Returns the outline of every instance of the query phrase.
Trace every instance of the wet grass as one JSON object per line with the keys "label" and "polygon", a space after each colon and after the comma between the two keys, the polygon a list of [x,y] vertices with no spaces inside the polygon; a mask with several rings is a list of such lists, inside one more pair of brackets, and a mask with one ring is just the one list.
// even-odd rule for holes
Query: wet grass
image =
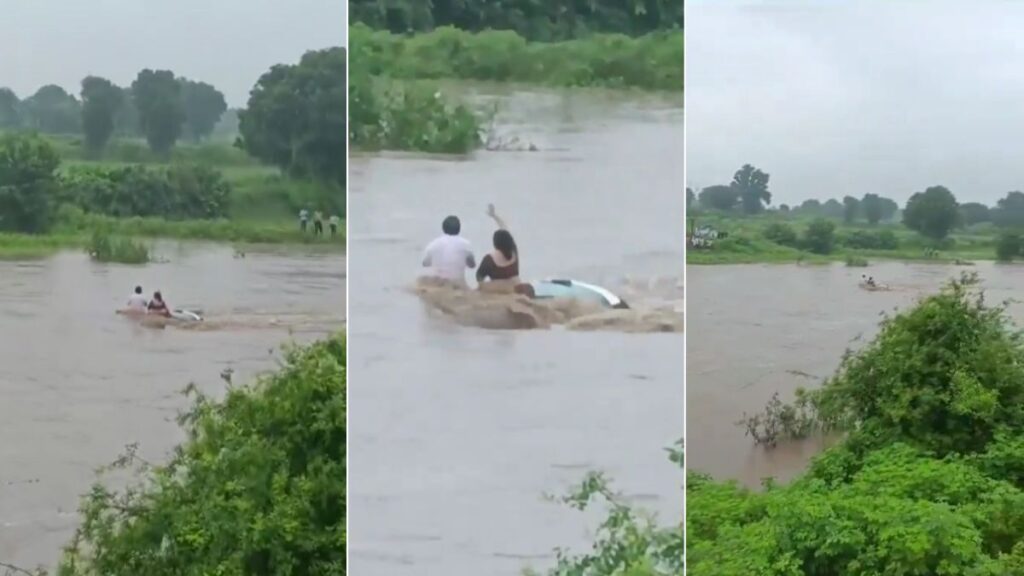
{"label": "wet grass", "polygon": [[[945,263],[961,263],[973,260],[994,260],[998,231],[992,226],[980,226],[965,230],[958,230],[940,246],[897,223],[881,223],[872,227],[866,223],[848,224],[836,220],[836,246],[827,254],[816,254],[804,249],[781,245],[767,239],[763,233],[772,224],[785,223],[801,235],[813,219],[805,217],[789,217],[773,214],[750,217],[716,214],[694,214],[697,226],[710,226],[729,235],[715,242],[711,249],[687,248],[687,264],[701,265],[773,263],[819,263],[844,262],[851,266],[863,266],[868,262],[876,260],[894,260]],[[859,249],[844,245],[844,240],[856,233],[876,234],[886,230],[895,237],[896,247],[892,249]]]}
{"label": "wet grass", "polygon": [[147,246],[130,238],[114,236],[101,232],[95,232],[91,238],[88,250],[91,257],[97,262],[112,262],[128,264],[144,264],[150,262],[150,252]]}

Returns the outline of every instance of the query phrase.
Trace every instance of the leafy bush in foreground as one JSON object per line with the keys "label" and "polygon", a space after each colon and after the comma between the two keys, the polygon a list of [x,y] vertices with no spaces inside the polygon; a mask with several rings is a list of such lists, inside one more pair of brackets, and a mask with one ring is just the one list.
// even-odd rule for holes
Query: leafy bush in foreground
{"label": "leafy bush in foreground", "polygon": [[908,575],[1024,575],[1024,346],[1007,321],[1004,307],[986,307],[982,295],[971,291],[977,279],[967,275],[909,310],[884,321],[880,334],[864,350],[846,357],[837,373],[820,389],[806,393],[815,408],[820,428],[845,431],[845,440],[817,457],[807,472],[790,485],[781,487],[770,484],[759,494],[691,471],[687,482],[688,573],[700,576],[737,574],[851,576],[866,574]]}
{"label": "leafy bush in foreground", "polygon": [[192,409],[180,419],[189,436],[166,465],[149,468],[144,483],[117,493],[97,483],[81,505],[82,524],[66,552],[59,573],[64,576],[167,576],[194,575],[345,575],[346,534],[345,529],[345,412],[345,344],[339,336],[307,347],[291,350],[281,371],[248,388],[230,388],[224,401],[217,402],[197,393]]}

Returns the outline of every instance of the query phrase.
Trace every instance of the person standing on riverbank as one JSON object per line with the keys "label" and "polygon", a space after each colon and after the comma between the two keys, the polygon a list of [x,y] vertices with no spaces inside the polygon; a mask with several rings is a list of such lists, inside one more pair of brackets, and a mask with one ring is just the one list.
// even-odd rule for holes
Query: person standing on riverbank
{"label": "person standing on riverbank", "polygon": [[314,234],[319,237],[323,237],[323,213],[319,210],[317,210],[314,215]]}
{"label": "person standing on riverbank", "polygon": [[300,229],[303,234],[307,231],[309,216],[309,212],[307,208],[301,209],[299,214],[300,224]]}
{"label": "person standing on riverbank", "polygon": [[338,228],[340,223],[340,218],[336,215],[332,215],[329,220],[329,224],[332,239],[336,237]]}
{"label": "person standing on riverbank", "polygon": [[442,223],[443,234],[429,243],[425,249],[422,266],[432,268],[432,276],[445,282],[454,284],[460,287],[467,287],[465,272],[476,268],[476,261],[469,241],[460,236],[461,228],[461,223],[457,216],[448,216]]}

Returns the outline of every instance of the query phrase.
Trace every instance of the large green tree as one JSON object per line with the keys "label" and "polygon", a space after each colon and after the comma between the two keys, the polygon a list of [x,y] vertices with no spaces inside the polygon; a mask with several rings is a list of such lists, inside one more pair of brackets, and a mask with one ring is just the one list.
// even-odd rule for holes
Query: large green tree
{"label": "large green tree", "polygon": [[32,135],[8,134],[0,136],[0,230],[30,233],[44,232],[49,227],[53,203],[53,199],[57,191],[55,172],[60,163],[59,155],[44,139]]}
{"label": "large green tree", "polygon": [[115,115],[120,107],[123,94],[121,89],[108,80],[100,77],[88,76],[82,80],[81,95],[82,100],[81,115],[86,147],[92,153],[99,153],[104,149],[114,131],[115,125]]}
{"label": "large green tree", "polygon": [[180,79],[185,116],[185,120],[189,135],[195,140],[199,141],[209,137],[224,113],[228,109],[224,94],[211,85],[203,82],[197,82],[183,78]]}
{"label": "large green tree", "polygon": [[67,134],[80,133],[80,103],[76,98],[57,85],[45,85],[23,102],[23,109],[27,117],[29,127],[44,133]]}
{"label": "large green tree", "polygon": [[845,223],[851,223],[856,220],[860,213],[860,203],[857,198],[850,196],[845,196],[843,199],[843,219]]}
{"label": "large green tree", "polygon": [[903,213],[903,221],[906,226],[929,238],[940,240],[944,239],[957,224],[959,220],[959,213],[958,204],[953,193],[943,186],[934,186],[911,196]]}
{"label": "large green tree", "polygon": [[346,172],[346,57],[343,47],[307,52],[297,65],[276,65],[263,75],[252,90],[247,108],[239,114],[239,145],[253,156],[281,168],[293,176],[311,178],[344,184]]}
{"label": "large green tree", "polygon": [[884,209],[881,197],[877,194],[869,193],[864,195],[860,203],[862,214],[870,225],[876,225],[882,218]]}
{"label": "large green tree", "polygon": [[165,70],[155,70],[145,69],[140,72],[131,87],[134,103],[139,115],[140,126],[152,150],[160,154],[168,154],[180,136],[185,118],[184,108],[180,85],[172,72]]}
{"label": "large green tree", "polygon": [[747,163],[735,173],[731,185],[736,191],[744,212],[748,214],[756,214],[762,212],[771,202],[771,194],[768,189],[769,175]]}
{"label": "large green tree", "polygon": [[736,205],[739,200],[737,190],[731,186],[721,185],[714,185],[702,189],[698,196],[698,202],[702,208],[725,211],[732,210]]}
{"label": "large green tree", "polygon": [[984,204],[975,202],[965,203],[960,205],[961,223],[968,226],[975,224],[990,221],[992,217],[990,208]]}
{"label": "large green tree", "polygon": [[997,204],[991,215],[994,223],[1000,226],[1007,227],[1024,227],[1024,193],[1017,191],[1011,191],[1003,198],[997,201]]}
{"label": "large green tree", "polygon": [[9,88],[0,88],[0,129],[14,129],[20,127],[21,123],[20,101],[16,94]]}

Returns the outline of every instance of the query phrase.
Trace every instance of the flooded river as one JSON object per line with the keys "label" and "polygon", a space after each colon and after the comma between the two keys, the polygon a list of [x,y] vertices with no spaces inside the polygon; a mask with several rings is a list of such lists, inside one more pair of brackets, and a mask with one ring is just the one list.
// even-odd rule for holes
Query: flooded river
{"label": "flooded river", "polygon": [[363,576],[444,575],[519,575],[525,566],[550,566],[555,546],[586,547],[595,518],[544,500],[544,493],[562,493],[592,468],[607,471],[621,490],[671,522],[682,516],[682,474],[667,460],[664,448],[683,435],[683,335],[562,330],[492,331],[459,325],[431,315],[409,290],[420,272],[423,246],[440,233],[441,220],[450,213],[461,217],[463,232],[481,257],[489,248],[493,228],[484,211],[493,201],[515,236],[522,255],[522,278],[569,277],[621,290],[631,304],[666,303],[682,308],[684,209],[682,111],[664,102],[623,100],[595,94],[521,93],[500,100],[499,131],[536,145],[536,152],[481,152],[468,159],[443,159],[401,155],[358,156],[351,161],[350,192],[351,291],[349,421],[349,545],[351,573]]}
{"label": "flooded river", "polygon": [[[907,307],[965,271],[978,271],[990,303],[1019,297],[1024,286],[1024,267],[979,263],[971,268],[932,264],[880,263],[867,268],[849,268],[842,266],[753,265],[688,267],[687,430],[687,466],[723,478],[733,478],[755,487],[764,476],[787,480],[802,471],[810,458],[822,448],[821,440],[779,446],[771,451],[756,447],[736,423],[744,414],[761,410],[776,391],[784,402],[792,399],[796,387],[814,387],[835,371],[845,350],[859,348],[877,333],[881,313]],[[857,286],[862,273],[873,276],[878,282],[891,285],[891,291],[864,291]],[[1009,308],[1017,321],[1024,323],[1024,307],[1017,303]]]}
{"label": "flooded river", "polygon": [[[283,342],[312,340],[344,326],[345,261],[341,255],[303,255],[285,250],[236,258],[230,247],[205,245],[165,246],[160,251],[170,262],[141,267],[96,264],[80,253],[64,253],[44,260],[0,263],[0,463],[0,561],[22,566],[54,565],[76,525],[78,501],[96,478],[93,470],[119,457],[127,444],[138,442],[140,457],[159,462],[183,436],[174,417],[188,402],[179,392],[192,381],[211,394],[223,390],[222,369],[233,368],[235,383],[248,382],[254,374],[273,367]],[[115,313],[137,283],[150,292],[160,288],[170,306],[203,310],[209,321],[203,330],[145,328]]]}

